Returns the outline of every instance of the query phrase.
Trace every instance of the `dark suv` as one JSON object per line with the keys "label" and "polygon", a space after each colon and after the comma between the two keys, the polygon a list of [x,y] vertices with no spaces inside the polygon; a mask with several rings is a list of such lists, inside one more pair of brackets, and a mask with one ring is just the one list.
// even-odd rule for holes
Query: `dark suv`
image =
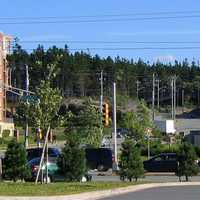
{"label": "dark suv", "polygon": [[144,169],[148,172],[175,172],[177,169],[177,157],[176,153],[162,153],[150,159],[143,162],[144,166]]}
{"label": "dark suv", "polygon": [[86,159],[87,165],[89,169],[98,169],[98,171],[106,171],[111,168],[112,168],[112,150],[109,148],[87,148],[85,149]]}
{"label": "dark suv", "polygon": [[[38,147],[40,148],[31,148],[27,149],[27,160],[29,161],[33,159],[34,158],[41,157],[43,149],[44,148]],[[58,148],[53,147],[49,147],[48,150],[48,155],[51,157],[58,157],[60,154],[60,152]]]}

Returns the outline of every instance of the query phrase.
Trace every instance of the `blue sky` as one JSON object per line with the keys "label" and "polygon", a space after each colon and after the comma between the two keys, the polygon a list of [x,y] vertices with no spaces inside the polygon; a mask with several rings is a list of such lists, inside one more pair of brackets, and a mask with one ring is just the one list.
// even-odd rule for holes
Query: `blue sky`
{"label": "blue sky", "polygon": [[[182,60],[187,57],[190,60],[196,59],[196,61],[200,59],[199,49],[182,50],[178,49],[161,49],[157,50],[153,49],[143,50],[136,49],[107,51],[102,49],[100,50],[92,50],[91,47],[100,48],[141,48],[146,47],[150,48],[165,47],[200,47],[200,43],[184,44],[142,44],[130,43],[130,41],[157,42],[161,41],[176,42],[200,42],[200,29],[199,22],[200,18],[200,1],[194,0],[175,0],[171,1],[161,0],[142,0],[138,1],[134,0],[103,0],[99,1],[91,0],[40,0],[19,0],[9,1],[3,0],[1,4],[0,21],[0,30],[7,34],[17,37],[22,41],[26,40],[41,41],[47,40],[56,41],[62,40],[67,41],[104,41],[108,42],[125,41],[128,43],[112,44],[96,44],[88,43],[84,44],[78,43],[68,43],[69,48],[73,49],[82,48],[87,49],[93,55],[97,53],[104,58],[109,55],[114,57],[118,55],[121,57],[132,58],[136,60],[140,57],[146,61],[156,61],[158,58],[162,61],[172,61],[175,59]],[[8,20],[1,18],[12,17],[22,17],[26,18],[31,17],[61,17],[61,20],[72,20],[71,16],[80,16],[115,15],[143,13],[143,15],[133,16],[128,16],[128,18],[148,17],[147,13],[166,12],[179,12],[182,11],[187,12],[182,15],[194,15],[199,17],[176,19],[138,20],[134,20],[107,22],[83,23],[24,24],[2,24],[1,22],[8,22]],[[26,49],[31,49],[36,47],[38,43],[24,43],[23,46]],[[63,48],[64,44],[55,44]],[[79,20],[87,19],[89,18],[76,18]],[[88,19],[96,19],[94,16]],[[50,44],[44,44],[46,48]],[[31,19],[24,19],[21,21],[30,20]],[[194,14],[189,11],[196,11]],[[52,22],[58,19],[51,19]],[[11,22],[16,21],[12,18]],[[44,21],[47,19],[38,19]],[[108,16],[107,19],[112,17]],[[119,16],[118,18],[124,18]],[[97,19],[103,19],[102,17]]]}

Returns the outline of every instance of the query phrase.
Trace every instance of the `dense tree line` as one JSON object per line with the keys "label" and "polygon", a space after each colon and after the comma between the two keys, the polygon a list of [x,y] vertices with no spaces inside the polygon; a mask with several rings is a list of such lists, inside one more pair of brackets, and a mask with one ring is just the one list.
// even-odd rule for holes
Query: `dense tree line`
{"label": "dense tree line", "polygon": [[[30,53],[17,44],[14,48],[13,53],[8,58],[9,65],[12,70],[12,85],[21,88],[25,88],[25,64],[29,65],[30,83],[30,90],[35,91],[41,80],[50,80],[51,86],[59,88],[63,95],[67,97],[72,96],[79,96],[77,97],[89,96],[98,97],[100,94],[100,73],[103,69],[104,81],[104,96],[111,96],[112,86],[112,82],[116,80],[118,94],[134,98],[138,95],[138,97],[147,101],[151,102],[152,88],[152,74],[155,73],[156,80],[159,80],[160,86],[161,105],[164,97],[169,97],[171,93],[170,90],[171,89],[170,82],[172,76],[176,74],[177,96],[178,104],[182,105],[183,89],[184,91],[184,102],[191,104],[200,104],[200,69],[198,64],[194,62],[190,63],[186,59],[182,62],[175,61],[174,63],[165,64],[158,61],[158,62],[152,64],[143,62],[142,59],[135,61],[119,57],[113,58],[110,57],[102,58],[98,55],[93,56],[85,52],[80,52],[70,53],[67,46],[63,48],[58,48],[54,46],[46,50],[40,45]],[[136,83],[138,80],[138,86]],[[169,98],[168,103],[170,103]]]}

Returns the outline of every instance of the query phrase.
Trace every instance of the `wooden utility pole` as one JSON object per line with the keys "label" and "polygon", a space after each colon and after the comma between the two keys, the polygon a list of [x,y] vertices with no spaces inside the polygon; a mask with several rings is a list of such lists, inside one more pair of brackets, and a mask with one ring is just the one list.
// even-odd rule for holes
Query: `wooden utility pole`
{"label": "wooden utility pole", "polygon": [[172,99],[171,97],[172,104],[171,102],[172,106],[171,104],[172,110],[172,111],[171,115],[173,120],[175,120],[176,114],[176,76],[173,76],[171,79],[171,93]]}
{"label": "wooden utility pole", "polygon": [[100,87],[101,92],[100,97],[100,111],[102,114],[103,102],[103,69],[101,72],[100,79],[100,83],[101,89]]}
{"label": "wooden utility pole", "polygon": [[137,79],[136,84],[136,90],[137,100],[139,96],[139,83],[140,83]]}
{"label": "wooden utility pole", "polygon": [[159,111],[160,103],[160,81],[158,78],[157,83],[157,108]]}
{"label": "wooden utility pole", "polygon": [[171,116],[173,120],[174,116],[174,96],[173,98],[174,92],[173,93],[174,90],[174,80],[172,76],[171,83]]}

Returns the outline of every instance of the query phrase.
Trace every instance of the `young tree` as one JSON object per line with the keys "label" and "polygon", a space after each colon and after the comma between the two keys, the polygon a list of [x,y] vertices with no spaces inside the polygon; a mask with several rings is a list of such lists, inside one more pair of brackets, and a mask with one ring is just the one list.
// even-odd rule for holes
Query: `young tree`
{"label": "young tree", "polygon": [[123,127],[127,129],[128,129],[128,137],[131,138],[136,139],[134,140],[139,141],[143,140],[146,133],[146,129],[148,128],[152,128],[153,126],[153,125],[150,118],[150,112],[149,110],[143,101],[141,101],[137,107],[137,109],[136,113],[132,112],[126,112],[123,121]]}
{"label": "young tree", "polygon": [[136,182],[139,179],[137,178],[143,177],[144,174],[143,163],[141,159],[141,157],[140,150],[137,148],[132,140],[125,140],[124,144],[123,142],[122,145],[122,151],[121,153],[119,165],[120,169],[120,176],[121,180],[126,180],[127,178],[130,182],[134,178]]}
{"label": "young tree", "polygon": [[84,103],[86,104],[84,105],[82,110],[76,115],[73,116],[70,123],[68,123],[69,127],[70,125],[74,127],[75,127],[74,134],[78,134],[81,139],[81,143],[84,144],[90,145],[95,147],[99,147],[101,145],[102,137],[103,137],[102,132],[102,115],[97,108],[93,105],[92,104],[91,100],[90,99]]}
{"label": "young tree", "polygon": [[50,82],[46,82],[42,81],[40,84],[40,87],[36,90],[36,94],[35,95],[38,99],[38,101],[33,101],[27,103],[23,101],[22,100],[19,106],[18,106],[15,118],[19,125],[21,124],[23,127],[24,123],[24,120],[27,116],[29,124],[35,129],[37,129],[39,126],[42,131],[44,134],[50,125],[50,128],[54,128],[58,126],[61,122],[62,120],[62,116],[58,115],[58,113],[61,103],[62,98],[60,94],[58,89],[54,89],[50,87]]}
{"label": "young tree", "polygon": [[7,152],[6,150],[5,158],[3,161],[3,173],[5,177],[10,179],[16,182],[18,179],[23,180],[30,177],[30,170],[28,166],[27,165],[27,158],[26,151],[23,145],[15,140],[12,140],[8,145]]}
{"label": "young tree", "polygon": [[65,177],[65,180],[68,181],[80,181],[83,175],[85,174],[86,170],[85,152],[84,150],[80,148],[80,138],[76,135],[68,135],[68,137],[66,141],[65,146],[62,150],[61,156],[58,159],[58,165],[60,169],[61,175],[62,173]]}
{"label": "young tree", "polygon": [[177,163],[178,161],[176,175],[178,176],[180,181],[181,181],[181,176],[185,176],[186,181],[188,181],[188,178],[191,176],[197,175],[199,171],[199,167],[195,161],[197,160],[197,158],[196,154],[192,145],[186,142],[184,142],[180,147],[177,154]]}

